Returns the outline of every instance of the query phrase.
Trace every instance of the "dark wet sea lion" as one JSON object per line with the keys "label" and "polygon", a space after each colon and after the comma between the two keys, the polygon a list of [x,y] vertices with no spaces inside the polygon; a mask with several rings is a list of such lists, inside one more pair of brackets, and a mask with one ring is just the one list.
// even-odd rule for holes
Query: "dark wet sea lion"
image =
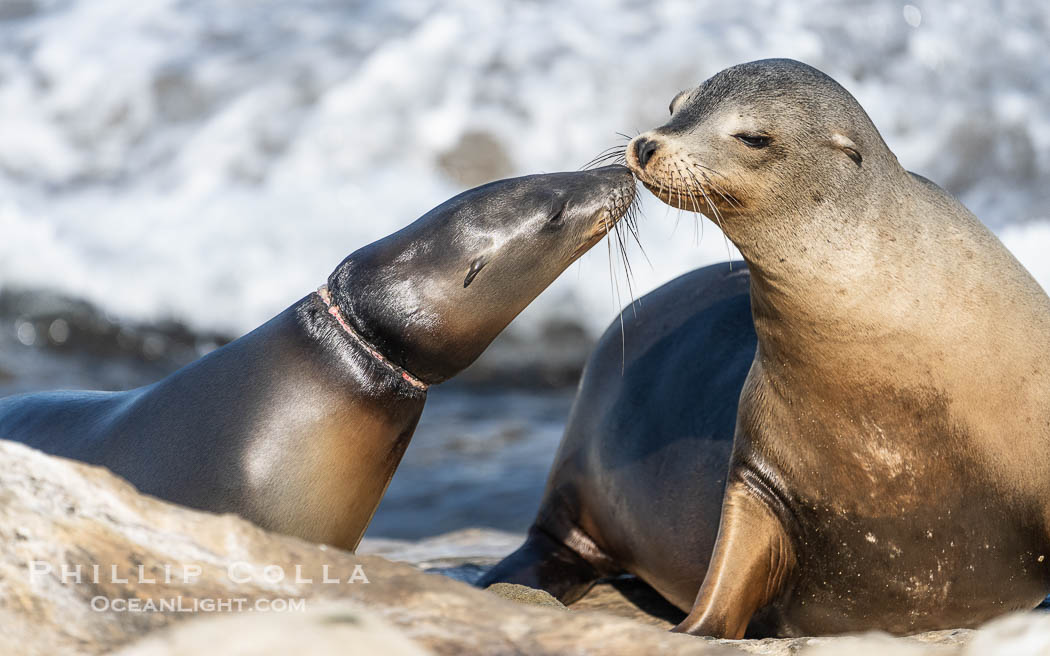
{"label": "dark wet sea lion", "polygon": [[541,509],[524,547],[490,571],[484,583],[502,580],[543,588],[568,603],[580,597],[597,578],[627,572],[636,573],[679,607],[688,609],[702,580],[704,570],[695,563],[700,554],[710,554],[714,544],[736,416],[737,399],[755,353],[756,339],[750,316],[749,274],[740,262],[710,266],[679,277],[643,297],[608,328],[587,362],[561,447],[554,460]]}
{"label": "dark wet sea lion", "polygon": [[625,315],[628,357],[623,378],[608,374],[621,359],[616,323],[592,358],[536,522],[525,545],[495,569],[487,580],[517,581],[553,590],[564,599],[578,594],[599,574],[634,572],[689,614],[676,630],[714,636],[831,634],[876,629],[902,634],[978,624],[1005,611],[1034,608],[1050,591],[1050,298],[989,230],[948,193],[900,166],[859,104],[828,76],[795,61],[769,60],[733,67],[675,98],[669,123],[638,136],[628,147],[627,162],[649,189],[674,206],[702,211],[719,223],[747,260],[749,272],[710,267],[681,278]]}
{"label": "dark wet sea lion", "polygon": [[595,243],[626,213],[634,196],[634,178],[626,168],[617,166],[582,172],[531,176],[491,183],[456,196],[398,232],[353,253],[330,275],[326,288],[310,294],[256,330],[150,386],[126,392],[52,392],[0,398],[0,435],[54,454],[106,466],[147,493],[182,504],[218,512],[235,512],[266,528],[351,549],[359,542],[408,444],[425,402],[427,386],[448,379],[473,362],[505,326],[571,263]]}

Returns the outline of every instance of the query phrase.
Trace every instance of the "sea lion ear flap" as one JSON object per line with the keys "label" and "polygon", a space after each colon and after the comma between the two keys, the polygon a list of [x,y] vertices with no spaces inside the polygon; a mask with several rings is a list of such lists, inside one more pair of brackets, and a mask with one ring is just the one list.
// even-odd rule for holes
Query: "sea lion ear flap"
{"label": "sea lion ear flap", "polygon": [[468,287],[488,262],[488,257],[483,255],[474,259],[469,268],[463,283],[464,288]]}
{"label": "sea lion ear flap", "polygon": [[863,159],[858,146],[848,137],[840,132],[836,132],[832,135],[830,143],[833,147],[842,151],[860,168]]}

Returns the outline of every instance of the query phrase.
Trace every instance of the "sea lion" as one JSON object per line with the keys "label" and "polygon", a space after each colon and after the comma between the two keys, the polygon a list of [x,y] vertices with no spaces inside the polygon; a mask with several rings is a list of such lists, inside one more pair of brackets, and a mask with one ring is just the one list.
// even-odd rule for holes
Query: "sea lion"
{"label": "sea lion", "polygon": [[629,209],[634,197],[634,176],[621,165],[587,171],[529,176],[490,183],[456,196],[398,232],[354,252],[338,266],[318,293],[311,293],[256,330],[150,386],[124,392],[56,392],[21,395],[0,400],[0,435],[54,454],[108,467],[148,494],[196,508],[238,514],[265,528],[353,550],[362,536],[408,444],[424,406],[428,386],[450,378],[474,361],[496,336],[568,266],[604,236]]}
{"label": "sea lion", "polygon": [[637,136],[627,147],[627,164],[655,195],[677,207],[702,211],[720,224],[747,261],[747,269],[722,265],[693,272],[649,296],[609,331],[589,363],[540,511],[526,543],[483,580],[519,582],[551,590],[565,602],[601,575],[633,571],[688,614],[675,630],[720,637],[833,634],[877,629],[897,634],[975,625],[1008,611],[1034,608],[1050,591],[1050,300],[1033,278],[965,207],[933,183],[902,168],[856,100],[828,76],[797,61],[769,60],[734,66],[674,99],[668,124]]}

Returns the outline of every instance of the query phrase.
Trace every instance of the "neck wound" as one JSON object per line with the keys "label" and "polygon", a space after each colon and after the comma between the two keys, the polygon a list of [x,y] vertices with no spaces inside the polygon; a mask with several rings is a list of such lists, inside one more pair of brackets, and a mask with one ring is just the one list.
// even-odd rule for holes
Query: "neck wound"
{"label": "neck wound", "polygon": [[355,330],[346,320],[340,307],[332,301],[331,294],[326,285],[321,285],[316,293],[327,307],[328,314],[332,316],[347,335],[375,360],[390,371],[399,376],[411,386],[425,392],[429,386],[404,368],[392,362]]}

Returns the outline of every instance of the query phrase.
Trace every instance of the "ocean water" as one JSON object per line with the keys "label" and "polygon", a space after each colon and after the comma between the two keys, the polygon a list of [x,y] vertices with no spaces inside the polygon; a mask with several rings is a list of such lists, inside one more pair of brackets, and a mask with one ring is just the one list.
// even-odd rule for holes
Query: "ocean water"
{"label": "ocean water", "polygon": [[[603,149],[665,120],[670,97],[731,64],[771,56],[799,58],[824,70],[857,96],[904,165],[951,190],[990,226],[1047,289],[1050,279],[1050,4],[1023,0],[973,0],[968,2],[635,0],[395,0],[0,0],[0,392],[59,386],[120,388],[141,384],[254,327],[313,289],[346,254],[397,229],[459,191],[494,178],[578,168]],[[485,393],[468,386],[437,391],[373,529],[399,538],[476,524],[520,531],[537,499],[572,393],[516,389]],[[518,363],[578,362],[586,348],[554,354],[551,330],[573,326],[582,344],[595,337],[627,301],[688,270],[737,255],[711,222],[666,208],[644,193],[642,239],[650,263],[634,248],[632,286],[602,243],[570,269],[507,329],[514,356],[495,361],[512,381]],[[517,519],[504,521],[497,512],[510,504]]]}
{"label": "ocean water", "polygon": [[[144,321],[173,318],[197,329],[237,334],[252,328],[318,285],[347,253],[398,228],[465,187],[496,177],[577,168],[621,137],[663,123],[671,96],[734,63],[770,56],[796,57],[828,72],[857,96],[904,164],[953,191],[1001,236],[1043,283],[1050,286],[1047,231],[1050,198],[1050,3],[992,0],[947,3],[673,0],[391,1],[165,0],[5,0],[0,9],[0,286],[57,289],[122,317]],[[547,291],[511,328],[527,340],[548,319],[569,317],[597,334],[627,298],[622,279],[619,302],[611,289],[608,256],[602,244]],[[681,218],[647,198],[642,238],[653,268],[635,253],[638,294],[683,272],[733,254],[713,225],[705,221],[702,239],[693,239],[694,217]]]}

